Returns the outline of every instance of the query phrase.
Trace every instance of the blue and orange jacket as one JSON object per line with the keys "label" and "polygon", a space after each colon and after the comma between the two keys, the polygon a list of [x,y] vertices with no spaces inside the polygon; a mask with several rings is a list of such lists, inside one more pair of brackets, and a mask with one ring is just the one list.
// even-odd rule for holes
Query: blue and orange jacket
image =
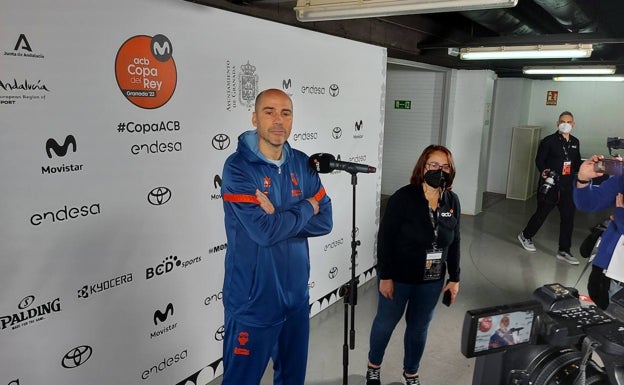
{"label": "blue and orange jacket", "polygon": [[[283,151],[283,163],[279,166],[266,160],[258,151],[256,130],[251,130],[239,135],[237,151],[227,158],[222,175],[222,192],[227,240],[223,293],[226,316],[236,317],[238,321],[254,326],[270,326],[282,322],[290,312],[309,305],[309,295],[308,284],[310,272],[308,237],[325,235],[331,231],[333,225],[331,199],[327,196],[317,173],[308,166],[308,156],[285,143]],[[256,189],[265,193],[275,208],[275,214],[266,214],[255,196]],[[307,200],[313,196],[319,203],[319,213],[315,215],[311,204]]]}

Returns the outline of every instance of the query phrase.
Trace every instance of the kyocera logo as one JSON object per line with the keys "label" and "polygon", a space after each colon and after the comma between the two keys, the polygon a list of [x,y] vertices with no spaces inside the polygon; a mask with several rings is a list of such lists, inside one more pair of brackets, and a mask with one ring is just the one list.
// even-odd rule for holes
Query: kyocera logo
{"label": "kyocera logo", "polygon": [[53,223],[66,221],[88,216],[101,214],[100,203],[94,203],[89,205],[85,205],[78,207],[69,207],[65,204],[61,209],[54,211],[48,211],[41,213],[35,213],[30,218],[30,223],[35,226],[37,226],[47,221]]}
{"label": "kyocera logo", "polygon": [[150,369],[144,370],[141,374],[141,378],[144,380],[149,379],[150,375],[159,373],[172,366],[184,359],[188,356],[187,350],[186,349],[181,352],[176,354],[171,357],[167,358],[163,358],[163,360],[158,363],[153,365]]}
{"label": "kyocera logo", "polygon": [[46,142],[45,148],[48,158],[52,158],[52,150],[58,157],[64,157],[67,153],[70,146],[72,146],[72,151],[76,153],[77,146],[76,141],[73,135],[68,135],[65,139],[64,143],[61,146],[54,138],[49,138]]}
{"label": "kyocera logo", "polygon": [[85,285],[78,290],[78,298],[87,298],[94,294],[120,286],[124,284],[132,282],[133,278],[132,273],[127,273],[98,283]]}

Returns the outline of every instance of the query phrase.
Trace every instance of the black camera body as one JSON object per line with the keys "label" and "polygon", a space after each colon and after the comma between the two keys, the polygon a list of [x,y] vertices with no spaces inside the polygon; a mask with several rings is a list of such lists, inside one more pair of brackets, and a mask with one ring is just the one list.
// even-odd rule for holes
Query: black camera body
{"label": "black camera body", "polygon": [[539,192],[542,194],[548,194],[554,186],[558,183],[559,179],[559,175],[556,171],[552,170],[550,170],[547,175],[546,179],[545,179],[540,187]]}
{"label": "black camera body", "polygon": [[[554,282],[543,286],[534,291],[532,300],[518,303],[471,310],[466,313],[462,334],[461,351],[467,357],[476,357],[472,385],[574,385],[579,384],[624,385],[624,311],[624,289],[612,297],[612,304],[605,312],[593,305],[582,307],[574,291]],[[598,355],[600,364],[591,358],[593,354]],[[507,335],[505,341],[499,337],[503,334]]]}

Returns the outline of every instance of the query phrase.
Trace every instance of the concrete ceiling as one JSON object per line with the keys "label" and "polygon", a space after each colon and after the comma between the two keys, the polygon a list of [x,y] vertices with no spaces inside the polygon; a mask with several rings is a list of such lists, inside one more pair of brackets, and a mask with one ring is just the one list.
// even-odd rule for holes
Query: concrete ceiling
{"label": "concrete ceiling", "polygon": [[[530,77],[522,74],[522,67],[528,65],[562,65],[607,64],[617,66],[617,73],[624,75],[624,0],[519,0],[517,6],[511,8],[475,11],[438,13],[319,22],[298,22],[293,9],[297,1],[265,0],[186,0],[192,2],[285,24],[380,46],[387,48],[389,58],[401,59],[458,69],[489,69],[497,73],[499,77]],[[449,49],[476,46],[542,44],[558,44],[579,43],[593,44],[592,57],[585,59],[566,59],[465,61],[448,54]],[[551,78],[548,76],[531,76],[531,78]]]}

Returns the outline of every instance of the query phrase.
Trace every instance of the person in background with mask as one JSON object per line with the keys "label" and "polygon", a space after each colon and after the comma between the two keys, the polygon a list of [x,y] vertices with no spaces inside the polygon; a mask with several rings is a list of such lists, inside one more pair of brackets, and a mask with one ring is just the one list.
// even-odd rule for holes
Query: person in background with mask
{"label": "person in background with mask", "polygon": [[[558,207],[560,215],[559,247],[555,258],[573,265],[578,265],[579,261],[570,253],[575,211],[575,207],[573,199],[573,180],[581,165],[580,146],[579,140],[570,133],[575,125],[572,112],[566,111],[561,113],[557,122],[558,131],[543,138],[539,145],[535,161],[542,178],[538,188],[537,205],[536,211],[530,219],[523,231],[518,234],[518,239],[525,250],[535,253],[536,249],[532,240],[554,207]],[[541,187],[554,172],[554,185],[545,192]]]}
{"label": "person in background with mask", "polygon": [[[378,231],[377,260],[377,269],[379,292],[377,313],[371,328],[366,385],[380,385],[380,369],[385,351],[395,327],[407,308],[404,342],[403,381],[409,385],[419,385],[419,364],[424,351],[429,323],[441,293],[449,291],[453,303],[459,291],[460,259],[460,203],[456,194],[450,191],[455,175],[455,167],[451,153],[445,146],[429,145],[423,152],[417,162],[410,178],[410,183],[396,191],[389,199]],[[450,277],[445,285],[444,279],[447,272]]]}

